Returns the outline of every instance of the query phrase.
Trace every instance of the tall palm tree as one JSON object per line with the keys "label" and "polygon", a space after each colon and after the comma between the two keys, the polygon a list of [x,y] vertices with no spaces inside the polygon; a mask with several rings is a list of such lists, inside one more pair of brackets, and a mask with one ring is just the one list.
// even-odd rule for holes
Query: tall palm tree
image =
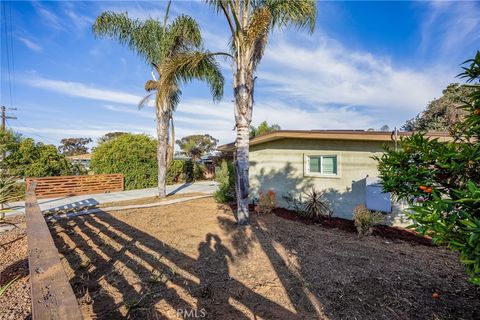
{"label": "tall palm tree", "polygon": [[249,178],[248,172],[249,162],[249,133],[252,117],[254,86],[254,75],[257,67],[263,56],[267,43],[269,34],[272,29],[293,25],[299,28],[306,28],[312,33],[314,28],[316,19],[316,4],[314,0],[206,0],[217,12],[221,12],[225,16],[231,35],[231,52],[234,61],[233,80],[235,104],[235,118],[237,135],[236,140],[236,189],[238,209],[237,218],[239,224],[247,224],[249,215],[248,210]]}
{"label": "tall palm tree", "polygon": [[[168,156],[169,125],[172,118],[172,114],[179,102],[181,94],[180,85],[187,82],[197,79],[204,81],[209,85],[214,101],[220,100],[223,94],[224,79],[212,53],[203,50],[200,29],[196,21],[189,16],[181,15],[174,19],[171,23],[167,23],[170,4],[169,2],[163,22],[150,18],[143,21],[129,18],[127,13],[103,12],[96,20],[93,25],[93,32],[98,37],[106,37],[115,39],[135,52],[154,68],[158,75],[158,79],[148,80],[145,84],[145,90],[152,93],[140,101],[139,105],[145,104],[150,95],[155,94],[156,124],[158,143],[157,155],[158,167],[158,189],[160,198],[166,196],[165,180],[167,169]],[[172,149],[169,154],[174,154]],[[173,137],[169,138],[174,141]]]}

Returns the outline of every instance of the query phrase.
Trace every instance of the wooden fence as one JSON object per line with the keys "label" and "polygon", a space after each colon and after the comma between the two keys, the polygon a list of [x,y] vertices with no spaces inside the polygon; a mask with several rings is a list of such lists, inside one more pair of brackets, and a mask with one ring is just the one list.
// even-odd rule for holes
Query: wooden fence
{"label": "wooden fence", "polygon": [[64,269],[60,260],[58,251],[55,245],[43,215],[38,205],[35,195],[35,182],[29,184],[26,194],[25,204],[26,216],[29,271],[30,276],[32,311],[32,320],[63,319],[73,320],[82,319],[82,317],[79,306],[72,288],[69,282]]}
{"label": "wooden fence", "polygon": [[123,174],[100,174],[96,175],[68,176],[60,176],[36,178],[27,178],[26,181],[27,189],[34,182],[36,182],[36,186],[35,193],[37,198],[48,198],[100,193],[120,191],[124,191],[124,179]]}

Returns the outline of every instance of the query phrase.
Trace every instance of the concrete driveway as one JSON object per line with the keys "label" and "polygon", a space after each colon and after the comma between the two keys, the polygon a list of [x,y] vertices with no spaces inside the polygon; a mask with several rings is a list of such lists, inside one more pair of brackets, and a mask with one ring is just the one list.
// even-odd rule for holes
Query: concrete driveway
{"label": "concrete driveway", "polygon": [[[77,207],[92,206],[103,203],[137,199],[154,196],[158,195],[157,188],[150,188],[146,189],[142,189],[108,193],[88,195],[84,195],[60,198],[41,199],[37,200],[41,210],[61,209],[65,209]],[[198,182],[172,185],[167,186],[167,192],[169,195],[186,193],[199,192],[208,194],[212,194],[217,188],[217,183],[213,181],[202,181]],[[10,216],[20,214],[24,214],[25,210],[25,204],[23,200],[19,202],[11,203],[10,205],[13,212],[6,213],[6,216]]]}

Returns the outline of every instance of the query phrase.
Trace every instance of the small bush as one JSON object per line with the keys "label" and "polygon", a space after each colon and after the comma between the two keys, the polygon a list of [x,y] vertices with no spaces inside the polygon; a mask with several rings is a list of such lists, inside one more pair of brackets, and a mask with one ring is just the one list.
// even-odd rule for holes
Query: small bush
{"label": "small bush", "polygon": [[172,184],[187,180],[186,179],[185,175],[186,161],[184,160],[173,160],[168,169],[167,172],[166,180],[166,184]]}
{"label": "small bush", "polygon": [[257,213],[264,214],[268,214],[272,213],[276,206],[277,204],[275,191],[269,190],[269,191],[265,193],[260,191],[257,205],[255,206],[255,210]]}
{"label": "small bush", "polygon": [[312,188],[311,192],[306,193],[306,199],[304,205],[304,215],[310,218],[318,220],[324,217],[331,217],[331,211],[323,197],[323,193],[319,192]]}
{"label": "small bush", "polygon": [[220,203],[227,203],[232,202],[236,200],[235,189],[235,185],[234,168],[231,162],[228,162],[224,160],[221,163],[220,169],[216,173],[215,179],[219,184],[219,188],[213,195],[215,200]]}
{"label": "small bush", "polygon": [[194,163],[193,168],[193,179],[194,181],[203,180],[205,179],[204,175],[205,175],[206,168],[205,165],[198,163]]}
{"label": "small bush", "polygon": [[359,235],[370,235],[373,231],[373,227],[383,222],[384,218],[382,213],[368,210],[364,205],[357,205],[354,210],[353,217],[356,228]]}
{"label": "small bush", "polygon": [[15,200],[16,186],[15,178],[2,175],[0,175],[0,221],[4,219],[5,213],[4,206],[11,202]]}

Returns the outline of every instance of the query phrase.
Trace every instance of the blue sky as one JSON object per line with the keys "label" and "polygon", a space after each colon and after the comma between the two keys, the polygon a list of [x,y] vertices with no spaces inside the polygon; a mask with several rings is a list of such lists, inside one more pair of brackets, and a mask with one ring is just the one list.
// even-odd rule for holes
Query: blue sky
{"label": "blue sky", "polygon": [[[460,72],[460,63],[469,58],[480,48],[480,3],[472,1],[453,2],[340,2],[318,2],[317,25],[312,35],[292,29],[274,32],[257,75],[253,125],[263,121],[280,124],[283,129],[357,129],[378,128],[384,124],[399,126],[425,108],[429,101],[439,96],[448,83],[460,81],[454,77]],[[107,132],[120,131],[155,134],[154,112],[152,108],[137,110],[137,103],[145,94],[142,86],[151,76],[149,67],[133,53],[112,40],[94,39],[90,28],[96,16],[106,10],[128,12],[132,18],[163,18],[166,2],[128,1],[23,2],[2,2],[1,45],[1,104],[16,107],[18,120],[10,120],[8,125],[22,134],[43,142],[58,144],[62,137],[91,137],[95,139]],[[228,61],[220,60],[226,80],[224,100],[214,105],[205,84],[195,82],[184,87],[182,100],[174,116],[177,137],[207,132],[225,143],[233,140],[232,72]],[[173,1],[172,16],[184,13],[195,17],[201,25],[206,48],[213,51],[227,51],[228,41],[225,21],[202,2]],[[7,39],[12,45],[8,49],[14,65],[7,63]]]}

